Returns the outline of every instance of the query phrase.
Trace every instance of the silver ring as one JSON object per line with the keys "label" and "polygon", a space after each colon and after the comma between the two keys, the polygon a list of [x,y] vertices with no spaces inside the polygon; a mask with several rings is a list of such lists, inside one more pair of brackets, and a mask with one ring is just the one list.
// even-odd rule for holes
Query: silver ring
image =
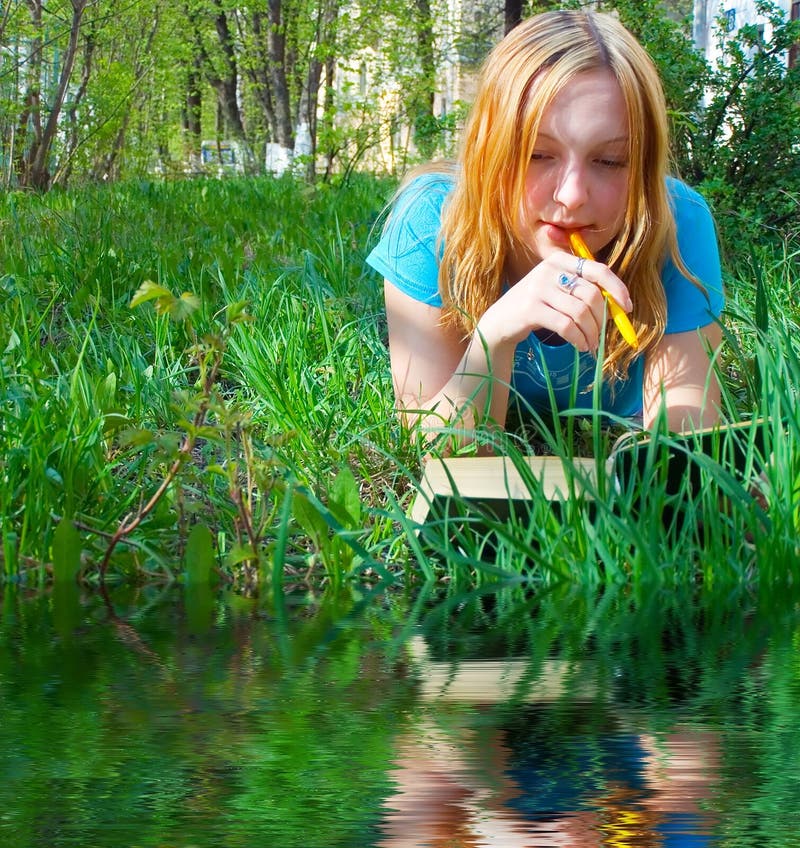
{"label": "silver ring", "polygon": [[575,287],[576,287],[578,280],[578,275],[571,277],[564,273],[561,273],[558,281],[560,287],[570,294],[572,294]]}
{"label": "silver ring", "polygon": [[583,276],[583,270],[586,259],[585,257],[579,257],[577,261],[577,276]]}

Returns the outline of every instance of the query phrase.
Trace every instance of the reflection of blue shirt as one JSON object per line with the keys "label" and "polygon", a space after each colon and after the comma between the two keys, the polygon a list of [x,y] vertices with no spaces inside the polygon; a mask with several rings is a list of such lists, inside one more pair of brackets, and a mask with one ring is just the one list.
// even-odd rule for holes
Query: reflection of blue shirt
{"label": "reflection of blue shirt", "polygon": [[541,751],[535,747],[525,752],[507,773],[524,793],[510,801],[510,806],[534,820],[542,815],[593,809],[597,806],[597,798],[610,783],[626,788],[641,797],[646,788],[644,773],[647,757],[636,736],[632,734],[591,738],[580,736],[563,738],[558,750]]}
{"label": "reflection of blue shirt", "polygon": [[[560,740],[557,747],[534,745],[520,752],[507,773],[521,793],[509,801],[509,806],[526,819],[537,822],[545,822],[580,811],[605,810],[608,819],[608,801],[606,795],[608,788],[621,795],[620,809],[642,812],[650,791],[643,771],[650,756],[642,747],[637,737],[631,733],[598,737],[568,736]],[[649,825],[661,848],[703,848],[719,844],[720,839],[711,832],[712,823],[710,818],[699,812],[655,810],[650,807]],[[631,837],[623,842],[627,845],[653,844],[630,830],[631,824],[628,818],[626,829]]]}
{"label": "reflection of blue shirt", "polygon": [[[428,174],[416,178],[399,198],[381,238],[366,261],[400,291],[425,304],[441,308],[442,302],[438,288],[438,262],[442,245],[437,245],[442,207],[453,186],[452,178],[444,175]],[[708,207],[700,195],[676,179],[668,178],[668,188],[676,220],[679,252],[685,265],[705,286],[708,297],[678,271],[671,259],[665,260],[662,275],[667,304],[667,334],[692,331],[710,323],[719,316],[724,305],[719,258],[715,229]],[[511,382],[514,390],[524,401],[544,412],[551,409],[546,374],[550,380],[558,407],[592,408],[592,393],[586,391],[594,381],[597,362],[589,353],[579,353],[570,344],[546,345],[532,334],[517,346]],[[625,416],[637,414],[642,408],[643,359],[640,355],[632,364],[627,381],[614,387],[613,395],[604,384],[601,406],[604,410]],[[578,378],[575,403],[571,399],[576,362]]]}

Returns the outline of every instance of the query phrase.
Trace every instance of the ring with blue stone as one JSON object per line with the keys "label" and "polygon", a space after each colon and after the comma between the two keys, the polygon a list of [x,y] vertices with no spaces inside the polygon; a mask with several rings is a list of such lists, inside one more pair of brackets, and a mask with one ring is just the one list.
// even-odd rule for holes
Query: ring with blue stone
{"label": "ring with blue stone", "polygon": [[566,273],[561,273],[558,280],[560,287],[564,289],[567,293],[572,294],[577,284],[579,278],[578,274],[570,278]]}

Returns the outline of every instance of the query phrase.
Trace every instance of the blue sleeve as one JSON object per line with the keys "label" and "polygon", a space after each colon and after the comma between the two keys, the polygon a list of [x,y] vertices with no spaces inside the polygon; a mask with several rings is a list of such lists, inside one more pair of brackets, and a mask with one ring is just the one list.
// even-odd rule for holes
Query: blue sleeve
{"label": "blue sleeve", "polygon": [[702,284],[706,291],[701,290],[678,270],[671,258],[667,259],[662,274],[667,304],[666,333],[670,334],[696,330],[711,323],[720,316],[724,305],[724,296],[716,231],[710,211],[704,199],[696,192],[677,180],[671,178],[668,183],[676,221],[678,249],[683,262],[687,268]]}
{"label": "blue sleeve", "polygon": [[438,175],[426,175],[415,180],[402,192],[397,200],[379,241],[367,258],[367,263],[402,292],[423,303],[439,307],[442,303],[438,286],[439,259],[441,247],[438,243],[442,206],[452,187],[451,182]]}

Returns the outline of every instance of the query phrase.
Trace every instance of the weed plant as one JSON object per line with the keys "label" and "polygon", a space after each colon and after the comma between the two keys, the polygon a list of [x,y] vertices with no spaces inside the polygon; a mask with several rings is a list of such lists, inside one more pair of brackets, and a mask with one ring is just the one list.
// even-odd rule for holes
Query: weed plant
{"label": "weed plant", "polygon": [[[311,188],[288,179],[149,182],[97,187],[77,194],[6,195],[0,209],[0,508],[3,574],[13,580],[182,579],[201,582],[220,578],[242,588],[282,589],[311,579],[338,585],[351,581],[417,582],[436,579],[471,588],[507,582],[539,586],[577,580],[592,586],[602,582],[721,583],[790,577],[797,552],[800,469],[796,399],[800,379],[796,303],[798,245],[782,245],[780,255],[754,244],[749,264],[730,275],[725,349],[718,365],[729,420],[769,417],[770,425],[742,433],[746,464],[765,473],[737,477],[725,456],[696,460],[700,483],[675,492],[665,488],[658,454],[652,456],[643,480],[620,480],[604,461],[626,422],[568,414],[537,422],[517,434],[475,433],[477,441],[493,440],[518,466],[531,450],[558,455],[575,479],[573,496],[556,506],[539,497],[502,520],[464,502],[418,528],[407,517],[424,458],[394,418],[380,287],[363,263],[393,185],[356,175],[345,185]],[[584,480],[570,460],[578,453],[597,456],[596,475]]]}

